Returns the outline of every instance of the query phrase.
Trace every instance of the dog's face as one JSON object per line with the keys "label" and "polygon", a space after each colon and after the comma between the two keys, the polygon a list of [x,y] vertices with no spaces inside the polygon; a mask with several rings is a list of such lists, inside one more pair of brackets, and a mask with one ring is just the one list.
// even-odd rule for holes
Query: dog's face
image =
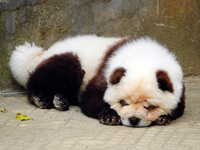
{"label": "dog's face", "polygon": [[111,108],[115,110],[121,118],[123,124],[129,126],[133,126],[137,127],[148,126],[153,122],[157,120],[160,116],[170,114],[176,107],[178,103],[180,98],[178,93],[180,92],[175,91],[173,84],[170,79],[167,72],[163,70],[157,70],[154,72],[149,72],[149,74],[142,73],[136,74],[131,73],[127,70],[121,67],[114,70],[112,74],[110,75],[108,83],[108,87],[105,93],[104,98],[105,101],[110,104]]}

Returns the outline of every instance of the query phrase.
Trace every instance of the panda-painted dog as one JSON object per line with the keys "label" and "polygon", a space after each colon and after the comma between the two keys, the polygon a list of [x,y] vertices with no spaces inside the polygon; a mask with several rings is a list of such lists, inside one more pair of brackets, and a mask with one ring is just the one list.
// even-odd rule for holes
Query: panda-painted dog
{"label": "panda-painted dog", "polygon": [[16,48],[12,55],[9,63],[12,75],[21,85],[27,88],[29,101],[32,102],[40,108],[50,108],[54,107],[59,110],[67,110],[70,105],[79,104],[83,113],[88,116],[99,119],[100,123],[111,125],[122,125],[140,127],[156,124],[169,124],[171,120],[177,119],[183,114],[185,105],[185,90],[183,82],[183,75],[181,67],[173,54],[167,50],[168,49],[155,41],[147,37],[137,38],[132,37],[122,38],[114,38],[100,37],[93,35],[85,35],[72,37],[57,42],[51,46],[48,50],[44,50],[40,47],[26,43]]}

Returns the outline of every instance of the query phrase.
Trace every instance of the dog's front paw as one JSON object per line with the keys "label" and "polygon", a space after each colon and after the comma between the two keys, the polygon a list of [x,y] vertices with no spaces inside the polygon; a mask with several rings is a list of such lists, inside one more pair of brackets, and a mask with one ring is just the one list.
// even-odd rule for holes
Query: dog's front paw
{"label": "dog's front paw", "polygon": [[170,124],[171,121],[171,117],[166,115],[162,115],[164,116],[160,116],[154,123],[156,125],[166,125]]}
{"label": "dog's front paw", "polygon": [[99,114],[99,122],[106,125],[121,125],[122,123],[120,117],[116,112],[117,111],[111,110],[113,109],[109,109],[105,111],[104,111]]}
{"label": "dog's front paw", "polygon": [[36,96],[32,96],[33,102],[34,100],[35,105],[42,109],[46,109],[49,108],[49,103]]}
{"label": "dog's front paw", "polygon": [[54,96],[53,103],[56,109],[62,111],[70,109],[69,108],[69,103],[67,99],[68,98],[66,98],[60,94],[57,94]]}

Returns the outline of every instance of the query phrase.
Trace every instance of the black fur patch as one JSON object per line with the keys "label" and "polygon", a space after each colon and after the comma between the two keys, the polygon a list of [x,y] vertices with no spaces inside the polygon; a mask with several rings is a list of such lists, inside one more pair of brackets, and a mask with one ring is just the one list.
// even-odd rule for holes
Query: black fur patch
{"label": "black fur patch", "polygon": [[156,75],[159,88],[160,89],[163,91],[168,91],[172,93],[174,92],[173,85],[170,80],[168,76],[167,72],[163,71],[164,70],[160,70],[156,72]]}
{"label": "black fur patch", "polygon": [[182,116],[184,112],[185,106],[185,86],[183,83],[182,95],[180,99],[180,101],[175,109],[175,110],[172,111],[171,116],[173,120],[174,120]]}
{"label": "black fur patch", "polygon": [[80,62],[77,56],[71,53],[64,53],[66,54],[55,55],[45,60],[41,63],[40,63],[36,69],[30,76],[29,80],[27,84],[28,96],[29,101],[33,103],[33,96],[35,96],[39,98],[42,102],[47,103],[48,103],[48,108],[50,108],[54,107],[53,104],[53,99],[56,94],[59,94],[63,96],[63,99],[68,100],[71,105],[77,104],[77,92],[79,91],[85,71],[83,70],[82,70]]}
{"label": "black fur patch", "polygon": [[99,118],[98,114],[102,112],[101,111],[105,109],[105,108],[109,108],[110,106],[104,102],[103,97],[105,91],[107,87],[107,84],[104,78],[104,75],[103,77],[101,73],[100,75],[95,78],[92,79],[87,86],[85,92],[82,93],[80,102],[80,106],[82,110],[82,112],[86,115],[90,117],[97,118],[97,119]]}
{"label": "black fur patch", "polygon": [[119,83],[121,79],[125,74],[126,70],[125,69],[121,67],[122,68],[119,68],[115,69],[113,73],[112,73],[110,77],[110,81],[109,82],[114,85],[115,84]]}

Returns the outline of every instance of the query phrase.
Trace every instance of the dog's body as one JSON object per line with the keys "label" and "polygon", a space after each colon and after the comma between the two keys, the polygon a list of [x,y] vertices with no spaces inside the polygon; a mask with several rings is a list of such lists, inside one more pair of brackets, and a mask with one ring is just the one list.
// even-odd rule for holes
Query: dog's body
{"label": "dog's body", "polygon": [[[71,73],[75,71],[78,79],[80,79],[73,82],[77,85],[74,90],[72,87],[68,92],[72,90],[76,93],[81,92],[80,105],[82,110],[87,116],[99,119],[101,123],[113,125],[123,124],[129,126],[148,126],[152,124],[168,124],[170,121],[179,117],[183,114],[184,106],[184,95],[183,74],[180,66],[173,55],[167,49],[156,42],[147,38],[136,39],[131,37],[129,38],[109,38],[93,36],[79,36],[67,39],[56,43],[46,51],[39,47],[27,45],[17,47],[12,56],[10,62],[10,67],[13,75],[20,84],[28,88],[30,101],[34,101],[38,107],[42,106],[40,95],[32,94],[41,86],[49,88],[54,91],[49,101],[59,110],[67,109],[69,99],[66,94],[61,93],[62,89],[57,91],[59,85],[64,88],[68,89],[66,82],[75,79],[64,80],[68,73],[67,71],[62,72],[63,68],[70,68],[70,63],[76,62],[77,65],[75,70],[71,69]],[[60,74],[65,74],[65,76],[58,76],[60,78],[48,77],[48,72]],[[44,83],[45,79],[52,84],[38,84],[35,90],[31,83]],[[66,59],[62,60],[58,57],[63,56],[67,58],[69,54],[74,57],[70,62]],[[65,67],[60,66],[60,62],[68,64]],[[53,65],[49,65],[53,61],[58,62]],[[57,71],[54,69],[57,65],[59,69]],[[61,77],[63,82],[58,82]],[[72,98],[77,97],[75,93]],[[42,93],[46,89],[41,89]],[[41,72],[43,75],[39,77]],[[55,83],[56,87],[52,87]],[[44,71],[48,69],[51,71]],[[28,50],[24,50],[28,47]],[[29,77],[30,72],[31,76]],[[64,107],[62,108],[63,103]]]}

